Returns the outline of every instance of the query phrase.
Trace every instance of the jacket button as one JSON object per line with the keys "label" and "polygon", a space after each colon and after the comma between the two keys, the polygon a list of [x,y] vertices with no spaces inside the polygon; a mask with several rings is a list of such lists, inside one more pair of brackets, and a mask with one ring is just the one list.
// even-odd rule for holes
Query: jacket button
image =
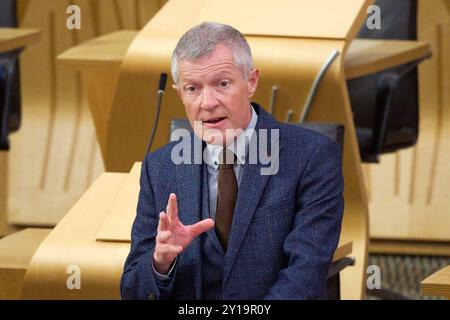
{"label": "jacket button", "polygon": [[153,292],[148,296],[148,300],[155,300],[155,298],[156,298],[154,293]]}

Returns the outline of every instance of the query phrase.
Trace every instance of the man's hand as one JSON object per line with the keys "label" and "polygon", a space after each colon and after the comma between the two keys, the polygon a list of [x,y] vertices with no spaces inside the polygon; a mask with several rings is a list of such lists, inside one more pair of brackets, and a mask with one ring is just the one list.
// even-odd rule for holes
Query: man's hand
{"label": "man's hand", "polygon": [[214,225],[214,221],[211,219],[205,219],[195,224],[187,226],[183,225],[178,218],[178,212],[176,195],[171,193],[169,197],[168,203],[166,208],[166,212],[161,212],[157,231],[155,251],[153,257],[153,266],[158,273],[165,274],[169,271],[170,266],[177,256],[179,254],[200,234],[211,229]]}

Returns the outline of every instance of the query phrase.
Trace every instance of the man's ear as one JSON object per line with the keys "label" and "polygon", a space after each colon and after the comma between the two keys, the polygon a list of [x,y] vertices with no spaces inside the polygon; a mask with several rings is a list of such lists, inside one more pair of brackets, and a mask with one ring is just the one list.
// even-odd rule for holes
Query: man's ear
{"label": "man's ear", "polygon": [[257,68],[253,69],[249,72],[248,81],[248,86],[249,98],[251,98],[254,94],[257,88],[259,77],[259,69],[255,69]]}

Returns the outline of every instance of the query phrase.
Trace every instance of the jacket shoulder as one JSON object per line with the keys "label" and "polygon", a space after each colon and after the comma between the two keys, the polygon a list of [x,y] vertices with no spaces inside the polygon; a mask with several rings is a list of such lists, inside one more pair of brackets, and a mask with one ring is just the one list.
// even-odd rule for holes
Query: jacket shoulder
{"label": "jacket shoulder", "polygon": [[167,170],[171,170],[171,166],[174,165],[171,160],[171,155],[173,147],[178,143],[176,141],[167,144],[154,151],[151,152],[146,155],[143,161],[143,167],[146,167],[150,174],[151,173],[162,172],[162,171],[167,172]]}
{"label": "jacket shoulder", "polygon": [[303,148],[310,146],[317,147],[323,145],[334,145],[339,147],[338,143],[330,137],[320,132],[316,131],[312,129],[302,127],[292,124],[280,123],[281,134],[284,138],[287,143],[296,145]]}

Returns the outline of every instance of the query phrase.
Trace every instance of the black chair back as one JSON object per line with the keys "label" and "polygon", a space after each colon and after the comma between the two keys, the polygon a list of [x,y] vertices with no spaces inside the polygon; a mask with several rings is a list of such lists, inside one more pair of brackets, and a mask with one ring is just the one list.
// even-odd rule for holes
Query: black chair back
{"label": "black chair back", "polygon": [[[366,162],[378,162],[378,154],[392,152],[402,148],[413,146],[417,141],[419,130],[419,114],[417,61],[409,65],[404,65],[347,81],[348,88],[358,139],[362,159]],[[381,29],[370,30],[364,23],[358,34],[357,38],[377,39],[417,40],[417,0],[379,0],[374,2],[381,8]]]}

